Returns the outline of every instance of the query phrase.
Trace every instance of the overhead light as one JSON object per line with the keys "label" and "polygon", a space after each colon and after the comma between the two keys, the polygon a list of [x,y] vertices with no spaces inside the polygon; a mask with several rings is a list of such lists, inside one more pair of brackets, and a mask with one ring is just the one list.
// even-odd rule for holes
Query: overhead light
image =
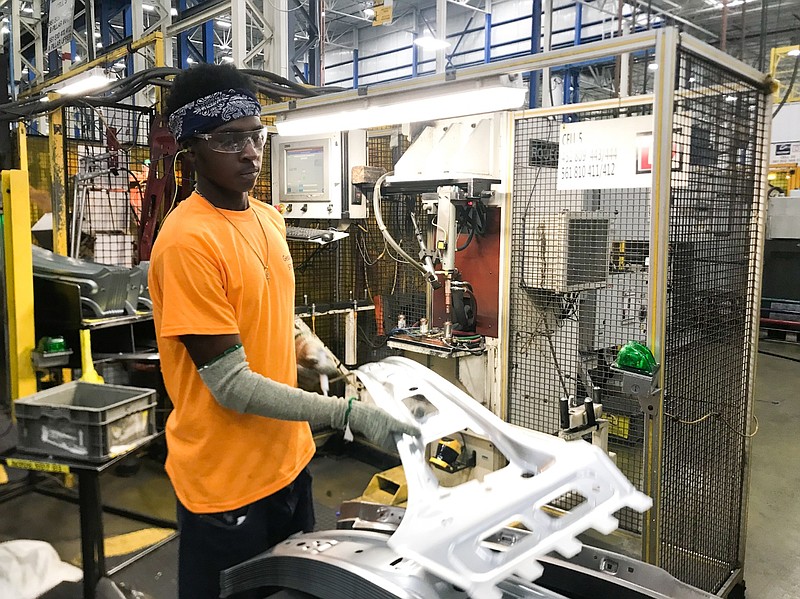
{"label": "overhead light", "polygon": [[438,50],[447,48],[451,45],[448,41],[439,39],[434,37],[429,34],[424,35],[415,38],[414,44],[421,48],[429,50]]}
{"label": "overhead light", "polygon": [[91,92],[97,91],[107,86],[117,79],[109,77],[101,68],[95,68],[65,80],[60,88],[58,83],[49,90],[62,95],[74,96],[87,94]]}
{"label": "overhead light", "polygon": [[647,68],[652,71],[655,71],[659,68],[657,63],[649,63]]}
{"label": "overhead light", "polygon": [[725,97],[725,101],[728,102],[735,102],[737,99],[737,97],[733,95],[728,95]]}
{"label": "overhead light", "polygon": [[234,61],[233,57],[231,56],[223,56],[221,59],[222,62],[229,63],[233,63]]}
{"label": "overhead light", "polygon": [[32,7],[28,6],[21,8],[21,12],[25,13],[32,14],[34,13],[34,9]]}
{"label": "overhead light", "polygon": [[800,48],[795,48],[787,52],[787,56],[794,57],[800,56]]}
{"label": "overhead light", "polygon": [[217,19],[219,20],[216,20],[216,24],[221,27],[227,29],[232,27],[232,23],[229,21],[221,20]]}
{"label": "overhead light", "polygon": [[[525,101],[526,90],[520,77],[496,76],[444,82],[436,76],[429,83],[418,79],[422,84],[400,91],[382,91],[380,85],[371,87],[366,90],[356,90],[327,95],[322,98],[297,99],[295,108],[276,108],[264,114],[276,114],[276,128],[280,135],[298,135],[313,134],[441,119],[520,108]],[[396,84],[389,87],[394,90]]]}
{"label": "overhead light", "polygon": [[365,8],[364,11],[364,16],[368,19],[373,19],[375,16],[375,12],[373,8]]}
{"label": "overhead light", "polygon": [[97,31],[95,31],[94,34],[93,33],[95,39],[97,39],[101,38],[101,33]]}
{"label": "overhead light", "polygon": [[191,57],[188,57],[187,59],[187,63],[189,64],[193,64],[196,63],[196,60]]}
{"label": "overhead light", "polygon": [[170,15],[173,16],[178,16],[178,10],[175,8],[171,8],[170,11]]}
{"label": "overhead light", "polygon": [[83,59],[80,55],[76,54],[74,58],[74,62],[77,63],[81,62]]}
{"label": "overhead light", "polygon": [[9,26],[3,25],[1,29],[0,27],[0,34],[8,34],[10,31],[8,27]]}
{"label": "overhead light", "polygon": [[103,46],[102,42],[97,42],[96,44],[96,48],[103,48]]}
{"label": "overhead light", "polygon": [[717,8],[722,8],[727,5],[727,8],[733,8],[752,1],[754,0],[728,0],[726,2],[722,0],[705,0],[705,3],[710,6]]}
{"label": "overhead light", "polygon": [[142,9],[145,11],[149,12],[153,12],[155,11],[155,7],[152,5],[143,3],[142,5]]}

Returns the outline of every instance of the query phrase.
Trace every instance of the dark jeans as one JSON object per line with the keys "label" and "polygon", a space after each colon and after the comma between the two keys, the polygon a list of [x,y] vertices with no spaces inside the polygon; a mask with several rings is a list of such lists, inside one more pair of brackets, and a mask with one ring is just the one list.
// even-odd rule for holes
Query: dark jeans
{"label": "dark jeans", "polygon": [[[219,576],[221,571],[258,555],[295,533],[312,531],[314,526],[314,513],[310,473],[305,468],[292,483],[272,495],[233,511],[209,514],[193,514],[178,501],[177,518],[180,533],[178,575],[178,599],[219,599]],[[263,594],[256,592],[235,595],[236,599],[260,598]]]}

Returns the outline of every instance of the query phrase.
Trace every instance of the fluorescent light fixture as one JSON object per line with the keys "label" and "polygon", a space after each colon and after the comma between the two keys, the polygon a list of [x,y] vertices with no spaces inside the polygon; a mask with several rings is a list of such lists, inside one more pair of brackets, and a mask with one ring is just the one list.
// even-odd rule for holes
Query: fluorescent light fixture
{"label": "fluorescent light fixture", "polygon": [[793,57],[797,57],[800,56],[800,48],[795,48],[787,52],[787,56]]}
{"label": "fluorescent light fixture", "polygon": [[101,68],[94,68],[73,77],[64,82],[63,88],[56,85],[51,90],[61,95],[65,95],[74,96],[87,94],[91,92],[97,91],[111,84],[115,79],[107,76]]}
{"label": "fluorescent light fixture", "polygon": [[414,44],[421,48],[428,50],[438,50],[450,47],[450,42],[436,38],[428,34],[415,38]]}
{"label": "fluorescent light fixture", "polygon": [[153,12],[155,11],[155,7],[153,5],[144,3],[143,2],[142,7],[143,11],[149,12]]}
{"label": "fluorescent light fixture", "polygon": [[228,21],[217,19],[216,24],[222,28],[228,29],[232,27],[232,22]]}
{"label": "fluorescent light fixture", "polygon": [[526,91],[521,78],[503,75],[490,77],[451,81],[442,81],[437,77],[427,85],[414,87],[396,92],[382,91],[378,85],[365,90],[350,91],[297,101],[296,107],[281,111],[275,109],[277,132],[282,135],[305,135],[441,119],[520,108],[525,101]]}
{"label": "fluorescent light fixture", "polygon": [[[727,9],[733,8],[752,1],[753,0],[727,0]],[[724,4],[722,0],[705,0],[705,3],[710,6],[716,8],[723,8]]]}
{"label": "fluorescent light fixture", "polygon": [[655,71],[659,68],[657,63],[649,63],[647,68],[652,71]]}

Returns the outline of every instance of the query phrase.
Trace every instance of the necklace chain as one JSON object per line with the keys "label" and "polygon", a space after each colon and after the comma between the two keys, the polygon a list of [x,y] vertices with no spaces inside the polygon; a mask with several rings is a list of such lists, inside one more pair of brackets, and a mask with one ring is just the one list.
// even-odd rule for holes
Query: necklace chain
{"label": "necklace chain", "polygon": [[255,210],[252,211],[258,223],[265,241],[267,251],[266,262],[262,259],[261,255],[256,248],[238,227],[220,209],[198,191],[194,191],[219,213],[238,233],[252,251],[262,266],[266,280],[270,281],[270,274],[268,265],[270,248],[269,241],[265,230],[261,220]]}

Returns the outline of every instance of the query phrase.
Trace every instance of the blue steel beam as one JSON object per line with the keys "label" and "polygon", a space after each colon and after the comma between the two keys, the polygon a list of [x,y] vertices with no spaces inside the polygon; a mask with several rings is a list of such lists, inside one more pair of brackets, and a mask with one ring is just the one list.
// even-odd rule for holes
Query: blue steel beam
{"label": "blue steel beam", "polygon": [[[532,20],[531,35],[531,54],[535,54],[539,52],[541,39],[541,21],[542,11],[541,0],[534,0],[533,2],[531,22]],[[528,104],[529,108],[533,108],[537,106],[538,90],[538,73],[528,73],[529,89],[529,97]]]}

